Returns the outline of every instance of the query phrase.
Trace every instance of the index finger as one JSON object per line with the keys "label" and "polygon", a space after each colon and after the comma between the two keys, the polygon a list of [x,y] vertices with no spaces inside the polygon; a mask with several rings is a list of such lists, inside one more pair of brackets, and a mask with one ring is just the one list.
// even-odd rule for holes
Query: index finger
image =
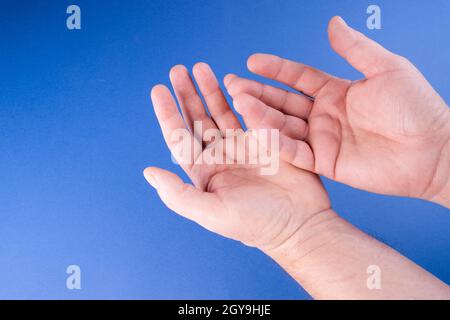
{"label": "index finger", "polygon": [[250,56],[247,62],[248,69],[252,72],[257,74],[283,83],[311,97],[315,97],[327,84],[331,80],[336,79],[327,73],[326,73],[303,64],[281,58],[277,56],[268,54],[255,54]]}
{"label": "index finger", "polygon": [[[188,130],[178,109],[174,99],[168,88],[163,85],[156,85],[151,92],[151,97],[155,112],[163,134],[166,143],[175,158],[185,170],[189,170],[191,168],[196,155],[195,146],[196,142],[189,130]],[[192,152],[191,154],[186,160],[185,155],[186,151]],[[201,147],[199,151],[201,152]]]}

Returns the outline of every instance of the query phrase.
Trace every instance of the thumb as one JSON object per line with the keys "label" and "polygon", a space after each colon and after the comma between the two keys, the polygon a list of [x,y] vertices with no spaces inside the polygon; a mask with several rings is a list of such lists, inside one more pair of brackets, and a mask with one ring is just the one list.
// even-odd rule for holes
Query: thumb
{"label": "thumb", "polygon": [[157,190],[159,196],[166,206],[180,215],[193,221],[212,231],[217,223],[218,217],[224,210],[218,197],[212,193],[202,191],[189,184],[184,183],[178,176],[171,172],[155,167],[149,167],[144,170],[144,176],[149,183]]}
{"label": "thumb", "polygon": [[379,74],[399,68],[405,65],[406,59],[394,54],[386,49],[376,42],[370,39],[361,33],[349,27],[341,17],[335,16],[330,20],[328,28],[329,39],[333,50],[349,62],[352,66],[365,75],[368,79]]}

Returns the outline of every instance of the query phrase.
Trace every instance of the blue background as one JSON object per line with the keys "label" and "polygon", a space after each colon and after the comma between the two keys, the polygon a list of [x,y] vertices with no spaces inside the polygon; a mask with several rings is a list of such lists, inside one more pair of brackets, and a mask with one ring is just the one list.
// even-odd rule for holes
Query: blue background
{"label": "blue background", "polygon": [[[361,76],[329,49],[326,28],[329,18],[340,14],[351,24],[392,50],[408,57],[417,65],[445,100],[449,102],[450,6],[449,1],[375,1],[382,8],[382,30],[367,30],[366,25],[368,1],[111,1],[37,1],[0,0],[0,298],[194,298],[276,298],[298,299],[310,297],[284,271],[260,252],[206,231],[166,209],[141,175],[147,165],[155,165],[182,173],[171,161],[149,101],[149,89],[158,82],[168,83],[168,71],[172,65],[182,63],[191,68],[196,61],[208,61],[221,79],[228,71],[249,77],[245,64],[247,56],[255,52],[269,52],[307,63],[340,76],[356,79]],[[373,195],[326,180],[335,209],[354,224],[392,246],[446,282],[450,284],[450,214],[445,208],[417,200]],[[69,31],[66,27],[66,7],[71,4],[80,5],[82,13],[82,31]],[[82,290],[66,290],[66,267],[71,264],[80,265],[82,272]]]}

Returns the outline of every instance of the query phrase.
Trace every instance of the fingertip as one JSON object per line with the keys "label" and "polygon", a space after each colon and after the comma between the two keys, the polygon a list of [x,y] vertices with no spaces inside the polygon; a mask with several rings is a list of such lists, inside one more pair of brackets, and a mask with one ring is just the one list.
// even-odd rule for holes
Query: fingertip
{"label": "fingertip", "polygon": [[247,62],[247,68],[251,71],[253,71],[255,67],[256,63],[262,55],[263,54],[257,53],[255,53],[248,57]]}
{"label": "fingertip", "polygon": [[344,19],[340,16],[334,16],[330,19],[329,24],[329,25],[333,25],[337,24],[342,25],[347,25]]}
{"label": "fingertip", "polygon": [[147,174],[151,174],[153,167],[146,167],[143,171],[143,175],[145,176]]}
{"label": "fingertip", "polygon": [[155,177],[155,169],[157,169],[153,167],[149,167],[144,169],[143,174],[145,178],[150,185],[156,189],[157,189],[157,180]]}
{"label": "fingertip", "polygon": [[274,60],[279,59],[279,57],[275,55],[262,53],[257,53],[250,56],[247,61],[247,68],[252,72],[257,73],[268,65],[270,65]]}
{"label": "fingertip", "polygon": [[203,62],[198,62],[193,66],[193,70],[194,75],[197,75],[204,74],[212,72],[212,70],[210,66],[207,63]]}
{"label": "fingertip", "polygon": [[210,92],[211,88],[214,88],[219,85],[216,77],[211,67],[207,63],[203,62],[199,62],[194,65],[192,70],[194,77],[198,84],[203,94],[206,94]]}
{"label": "fingertip", "polygon": [[150,92],[150,95],[153,100],[156,96],[163,94],[169,90],[165,85],[161,84],[156,84],[158,85],[153,86]]}
{"label": "fingertip", "polygon": [[230,73],[231,74],[228,74],[224,77],[223,82],[226,88],[227,87],[228,87],[232,80],[238,77],[234,74]]}
{"label": "fingertip", "polygon": [[170,73],[188,72],[186,71],[188,71],[186,67],[183,65],[181,64],[177,64],[175,65],[170,69]]}
{"label": "fingertip", "polygon": [[181,76],[188,73],[188,72],[187,68],[183,65],[179,64],[177,64],[170,69],[169,76],[171,80],[175,79],[181,75]]}
{"label": "fingertip", "polygon": [[330,20],[328,26],[328,31],[329,33],[333,31],[334,30],[341,28],[347,28],[348,26],[344,19],[340,16],[333,16]]}

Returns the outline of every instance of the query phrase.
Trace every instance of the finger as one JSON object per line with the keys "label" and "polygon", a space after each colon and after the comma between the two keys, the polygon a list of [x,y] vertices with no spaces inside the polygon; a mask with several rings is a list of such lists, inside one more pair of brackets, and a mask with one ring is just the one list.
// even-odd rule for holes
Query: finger
{"label": "finger", "polygon": [[252,72],[257,74],[283,83],[291,87],[312,97],[316,97],[322,89],[326,87],[327,83],[335,78],[323,72],[303,64],[284,59],[274,55],[264,54],[255,54],[250,56],[247,62],[248,69]]}
{"label": "finger", "polygon": [[183,65],[175,65],[170,72],[170,79],[172,84],[184,118],[188,127],[197,139],[201,141],[201,137],[198,137],[194,130],[194,122],[197,121],[201,122],[202,126],[202,130],[217,129],[216,125],[208,115],[203,105],[203,103],[187,70]]}
{"label": "finger", "polygon": [[158,194],[167,207],[184,217],[193,221],[212,231],[217,232],[216,227],[221,216],[223,216],[224,208],[216,194],[202,191],[189,184],[184,183],[178,176],[168,171],[159,168],[151,167],[144,170],[144,175],[147,181],[157,190]]}
{"label": "finger", "polygon": [[226,129],[239,129],[241,126],[237,118],[229,106],[214,74],[209,65],[205,63],[197,63],[193,68],[193,74],[202,94],[212,118],[224,136]]}
{"label": "finger", "polygon": [[264,128],[269,129],[278,129],[281,133],[293,138],[294,139],[305,139],[307,136],[308,130],[306,122],[302,119],[281,113],[281,112],[266,105],[263,102],[252,96],[247,94],[240,94],[234,98],[233,103],[235,108],[243,117],[249,129],[260,129]]}
{"label": "finger", "polygon": [[[156,85],[151,92],[151,100],[166,143],[176,160],[187,170],[191,167],[192,161],[196,156],[195,149],[189,158],[181,158],[187,155],[186,154],[182,155],[183,148],[187,151],[185,147],[187,143],[189,148],[189,146],[195,146],[193,137],[187,129],[173,97],[168,88],[163,85]],[[202,151],[200,149],[197,153]]]}
{"label": "finger", "polygon": [[297,167],[308,171],[315,172],[315,164],[314,155],[312,150],[308,143],[304,141],[294,139],[286,135],[280,134],[280,142],[279,146],[280,150],[280,156],[283,160],[288,162]]}
{"label": "finger", "polygon": [[225,85],[229,94],[234,97],[242,93],[246,93],[255,97],[269,106],[278,110],[285,114],[301,118],[305,120],[307,119],[311,111],[313,104],[312,100],[303,95],[291,92],[255,81],[238,77],[239,76],[228,74],[224,80]]}
{"label": "finger", "polygon": [[330,43],[335,52],[336,52],[345,59],[355,68],[364,74],[366,78],[370,78],[374,76],[397,68],[404,65],[405,60],[399,56],[394,54],[361,33],[349,27],[341,17],[333,17],[330,21],[328,29]]}

